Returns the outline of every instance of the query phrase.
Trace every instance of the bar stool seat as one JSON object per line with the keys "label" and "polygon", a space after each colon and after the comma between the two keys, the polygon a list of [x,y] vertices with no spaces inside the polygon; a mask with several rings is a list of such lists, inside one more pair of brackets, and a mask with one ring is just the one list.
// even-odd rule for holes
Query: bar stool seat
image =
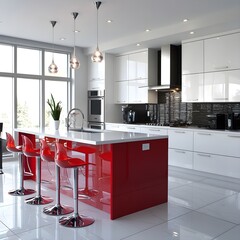
{"label": "bar stool seat", "polygon": [[[60,168],[56,163],[55,166],[55,182],[56,190],[55,188],[56,194],[56,201],[55,205],[51,205],[44,208],[43,211],[45,214],[54,216],[58,216],[68,214],[73,212],[73,208],[66,206],[61,205],[60,200]],[[44,161],[51,162],[55,162],[54,158],[55,156],[55,152],[51,150],[47,142],[43,139],[41,139],[40,141],[41,143],[40,147],[41,146],[40,150],[41,157]]]}
{"label": "bar stool seat", "polygon": [[33,189],[25,189],[24,186],[24,166],[23,157],[22,146],[16,146],[15,143],[14,139],[11,134],[6,132],[6,149],[10,152],[19,154],[18,155],[19,164],[20,182],[20,188],[15,190],[9,191],[8,193],[13,196],[20,196],[29,195],[35,193],[35,190]]}
{"label": "bar stool seat", "polygon": [[85,162],[79,158],[73,158],[68,156],[66,148],[60,143],[56,143],[56,148],[55,161],[58,166],[62,168],[73,168],[73,191],[74,207],[74,211],[72,215],[67,217],[62,217],[59,221],[60,224],[66,227],[79,228],[88,226],[94,223],[95,220],[92,218],[87,216],[81,215],[78,212],[78,168],[86,166]]}
{"label": "bar stool seat", "polygon": [[85,170],[85,186],[83,189],[79,189],[78,192],[78,196],[81,197],[86,197],[86,196],[90,198],[95,197],[98,193],[98,191],[94,189],[89,189],[89,156],[90,154],[94,154],[96,153],[96,149],[88,146],[78,146],[74,148],[70,148],[70,150],[75,151],[81,153],[85,155],[85,161],[86,165]]}
{"label": "bar stool seat", "polygon": [[22,149],[23,153],[26,157],[35,157],[37,162],[37,169],[36,173],[37,181],[37,194],[35,197],[27,199],[24,201],[28,204],[35,205],[42,205],[47,204],[53,202],[53,199],[49,197],[43,196],[41,194],[41,164],[40,149],[36,148],[35,149],[32,142],[27,136],[23,136],[23,145]]}

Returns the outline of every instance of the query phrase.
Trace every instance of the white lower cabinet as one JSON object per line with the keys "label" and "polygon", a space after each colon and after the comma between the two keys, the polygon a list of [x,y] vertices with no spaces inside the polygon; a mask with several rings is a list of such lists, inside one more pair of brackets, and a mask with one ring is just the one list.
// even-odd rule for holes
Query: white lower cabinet
{"label": "white lower cabinet", "polygon": [[120,127],[121,129],[121,131],[130,132],[136,132],[141,133],[141,127],[140,126],[128,125],[124,124],[126,125],[124,125]]}
{"label": "white lower cabinet", "polygon": [[168,131],[169,141],[169,148],[180,149],[191,151],[193,151],[193,131],[189,130],[185,130],[181,128],[177,128],[173,129],[169,129]]}
{"label": "white lower cabinet", "polygon": [[240,158],[230,157],[205,153],[201,153],[195,152],[194,155],[194,170],[197,170],[205,172],[217,174],[222,175],[229,177],[240,178]]}
{"label": "white lower cabinet", "polygon": [[200,152],[214,154],[226,156],[239,157],[240,159],[240,134],[228,132],[224,132],[220,133],[207,131],[202,131],[200,132],[195,132],[194,135],[194,151],[196,152]]}
{"label": "white lower cabinet", "polygon": [[193,167],[193,131],[189,130],[185,130],[180,128],[176,128],[174,129],[170,129],[168,130],[169,142],[169,165],[192,169]]}
{"label": "white lower cabinet", "polygon": [[168,135],[168,131],[169,130],[158,127],[141,127],[141,133],[153,134],[160,135]]}
{"label": "white lower cabinet", "polygon": [[193,152],[191,151],[182,150],[178,149],[169,149],[169,165],[171,165],[185,168],[192,169],[193,169]]}

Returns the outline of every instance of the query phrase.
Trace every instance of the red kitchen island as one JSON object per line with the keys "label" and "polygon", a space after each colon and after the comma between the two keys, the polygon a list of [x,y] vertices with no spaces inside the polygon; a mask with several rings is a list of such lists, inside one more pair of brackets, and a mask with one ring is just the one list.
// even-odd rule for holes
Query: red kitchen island
{"label": "red kitchen island", "polygon": [[[58,141],[65,143],[69,146],[73,147],[78,146],[88,146],[96,150],[89,158],[88,169],[79,169],[79,199],[81,201],[109,213],[112,220],[153,206],[167,202],[168,198],[168,136],[163,136],[138,133],[133,133],[109,131],[103,131],[91,130],[91,132],[85,132],[61,130],[57,131],[49,130],[45,130],[41,131],[32,129],[14,129],[18,134],[20,145],[22,135],[28,136],[34,143],[38,143],[38,138],[44,138],[51,142]],[[42,161],[42,181],[48,183],[43,186],[54,190],[55,185],[54,180],[54,163],[50,163]],[[61,170],[61,181],[62,193],[71,196],[72,170]],[[33,173],[32,179],[35,180],[35,159],[29,159],[30,168]],[[72,151],[69,154],[85,159],[84,154]]]}

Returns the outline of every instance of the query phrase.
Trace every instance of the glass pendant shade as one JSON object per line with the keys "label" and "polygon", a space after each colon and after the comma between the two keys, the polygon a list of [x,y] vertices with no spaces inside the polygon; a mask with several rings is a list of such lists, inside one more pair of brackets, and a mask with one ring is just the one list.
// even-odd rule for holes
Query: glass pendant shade
{"label": "glass pendant shade", "polygon": [[101,62],[103,59],[103,54],[99,51],[98,42],[98,10],[101,5],[102,2],[100,1],[98,1],[94,4],[96,4],[97,14],[97,47],[91,58],[92,62]]}
{"label": "glass pendant shade", "polygon": [[72,56],[70,60],[70,67],[73,69],[79,69],[80,67],[80,62],[78,58],[76,57],[75,50],[75,35],[76,31],[75,26],[75,21],[78,15],[78,13],[77,12],[73,12],[72,15],[73,15],[74,23],[74,28],[73,33],[74,31],[74,50]]}
{"label": "glass pendant shade", "polygon": [[97,48],[93,54],[91,58],[92,62],[101,62],[103,59],[103,54],[100,52],[98,46]]}
{"label": "glass pendant shade", "polygon": [[54,61],[54,28],[56,24],[56,21],[50,21],[52,26],[52,38],[53,50],[52,57],[52,61],[48,68],[49,73],[56,73],[58,72],[58,68]]}
{"label": "glass pendant shade", "polygon": [[50,65],[49,64],[48,71],[51,73],[57,73],[58,72],[58,68],[56,64],[55,65],[54,61],[53,59]]}

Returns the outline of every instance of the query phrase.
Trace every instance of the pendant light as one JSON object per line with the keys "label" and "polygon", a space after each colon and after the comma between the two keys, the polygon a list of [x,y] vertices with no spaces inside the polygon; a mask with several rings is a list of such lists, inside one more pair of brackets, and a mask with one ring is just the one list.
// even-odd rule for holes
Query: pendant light
{"label": "pendant light", "polygon": [[99,51],[98,42],[98,10],[102,2],[100,1],[98,1],[94,4],[96,4],[97,14],[97,47],[91,58],[92,60],[92,62],[101,62],[103,60],[103,56],[101,52]]}
{"label": "pendant light", "polygon": [[75,49],[75,35],[76,31],[75,26],[75,21],[78,15],[78,13],[77,12],[73,12],[72,14],[74,19],[74,48],[72,56],[70,60],[70,67],[73,69],[79,69],[80,65],[80,62],[76,56]]}
{"label": "pendant light", "polygon": [[58,68],[54,61],[54,28],[57,22],[55,21],[50,21],[52,26],[52,40],[53,48],[52,57],[52,61],[48,68],[48,71],[51,73],[56,73],[58,72]]}

